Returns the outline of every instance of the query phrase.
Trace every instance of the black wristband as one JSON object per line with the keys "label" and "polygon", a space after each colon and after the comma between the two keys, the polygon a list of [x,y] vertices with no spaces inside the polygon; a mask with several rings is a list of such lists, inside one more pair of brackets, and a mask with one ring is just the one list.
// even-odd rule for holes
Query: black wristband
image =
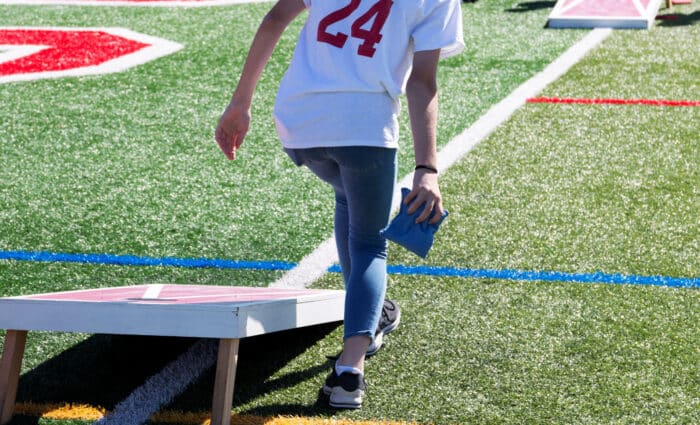
{"label": "black wristband", "polygon": [[420,165],[416,165],[415,170],[416,171],[420,169],[428,170],[429,172],[433,173],[438,174],[438,170],[434,167],[428,165],[418,164]]}

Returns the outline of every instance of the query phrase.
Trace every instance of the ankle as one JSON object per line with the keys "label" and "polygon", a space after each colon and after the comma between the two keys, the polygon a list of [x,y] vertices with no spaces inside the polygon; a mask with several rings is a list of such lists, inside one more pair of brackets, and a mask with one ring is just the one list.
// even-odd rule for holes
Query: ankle
{"label": "ankle", "polygon": [[364,362],[365,354],[370,342],[370,337],[363,335],[357,335],[345,339],[343,343],[343,350],[337,362],[339,365],[350,366],[359,369],[361,372],[364,368]]}
{"label": "ankle", "polygon": [[335,371],[338,376],[344,373],[347,373],[359,375],[363,375],[363,370],[359,368],[351,366],[344,365],[340,365],[339,362],[336,362],[334,367]]}

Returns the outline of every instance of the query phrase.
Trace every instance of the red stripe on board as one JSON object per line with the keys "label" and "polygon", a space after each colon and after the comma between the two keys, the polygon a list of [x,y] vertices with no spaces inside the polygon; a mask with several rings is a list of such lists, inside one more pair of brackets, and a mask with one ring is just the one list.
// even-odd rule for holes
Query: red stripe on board
{"label": "red stripe on board", "polygon": [[549,103],[572,104],[600,104],[623,105],[635,105],[658,106],[691,107],[695,107],[700,106],[700,101],[668,100],[646,99],[621,99],[599,98],[570,98],[548,97],[527,98],[527,103]]}

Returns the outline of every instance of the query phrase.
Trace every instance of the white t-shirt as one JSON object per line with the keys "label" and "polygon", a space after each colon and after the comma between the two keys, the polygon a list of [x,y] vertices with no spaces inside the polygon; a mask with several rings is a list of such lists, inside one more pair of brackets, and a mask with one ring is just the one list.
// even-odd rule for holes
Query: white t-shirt
{"label": "white t-shirt", "polygon": [[359,146],[398,147],[398,129],[399,97],[404,91],[411,68],[414,52],[439,49],[443,58],[460,53],[464,47],[460,0],[304,0],[310,13],[299,37],[291,63],[280,84],[274,111],[278,134],[285,148],[299,148],[346,146]]}

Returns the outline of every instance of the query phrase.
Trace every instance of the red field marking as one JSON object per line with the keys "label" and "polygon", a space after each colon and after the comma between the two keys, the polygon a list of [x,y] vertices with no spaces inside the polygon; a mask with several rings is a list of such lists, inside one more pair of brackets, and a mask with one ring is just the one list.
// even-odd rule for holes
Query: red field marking
{"label": "red field marking", "polygon": [[625,99],[603,98],[571,98],[549,97],[528,98],[526,103],[547,103],[570,104],[599,104],[622,105],[637,105],[656,106],[679,107],[695,107],[700,106],[700,101],[668,100],[646,99]]}
{"label": "red field marking", "polygon": [[0,29],[0,45],[24,46],[28,45],[44,47],[36,53],[0,64],[0,75],[4,76],[16,74],[52,71],[60,71],[82,67],[99,65],[109,60],[135,52],[149,45],[117,36],[101,31],[63,31],[36,29]]}
{"label": "red field marking", "polygon": [[14,297],[20,299],[106,303],[167,304],[167,305],[180,304],[227,303],[243,303],[294,298],[323,292],[304,289],[294,289],[212,286],[160,284],[156,285],[145,285],[126,287],[105,288]]}
{"label": "red field marking", "polygon": [[72,76],[95,75],[122,71],[177,51],[184,46],[170,41],[120,28],[49,28],[27,27],[0,27],[0,83]]}

